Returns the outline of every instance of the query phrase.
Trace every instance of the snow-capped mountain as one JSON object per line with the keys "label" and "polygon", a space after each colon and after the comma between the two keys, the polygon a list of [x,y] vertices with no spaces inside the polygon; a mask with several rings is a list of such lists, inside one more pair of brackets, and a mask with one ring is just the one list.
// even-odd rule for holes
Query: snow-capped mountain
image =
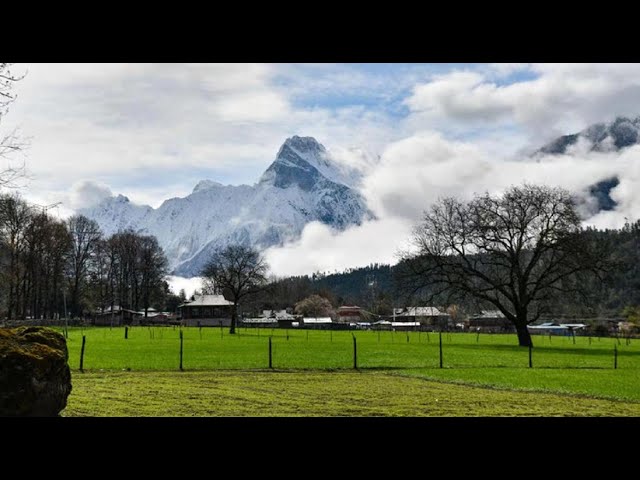
{"label": "snow-capped mountain", "polygon": [[106,235],[129,228],[144,233],[155,235],[165,251],[174,274],[189,277],[198,275],[214,249],[232,243],[250,244],[259,248],[265,248],[297,239],[306,224],[312,221],[319,221],[337,229],[343,229],[373,217],[363,198],[353,187],[359,180],[358,173],[332,160],[326,149],[313,138],[293,136],[285,141],[275,159],[255,185],[227,186],[210,180],[199,181],[191,194],[183,198],[167,199],[158,209],[134,204],[122,195],[105,199],[97,205],[79,212],[97,221]]}
{"label": "snow-capped mountain", "polygon": [[[599,152],[616,152],[640,143],[640,117],[633,119],[625,117],[617,117],[612,123],[600,123],[592,125],[578,133],[562,136],[550,142],[534,153],[534,156],[545,155],[573,155],[588,151]],[[611,191],[620,184],[618,176],[612,176],[596,183],[588,188],[587,194],[592,197],[595,202],[588,211],[589,216],[601,211],[614,210],[618,204],[611,196]]]}
{"label": "snow-capped mountain", "polygon": [[639,143],[640,137],[640,116],[634,119],[630,119],[625,117],[618,117],[612,122],[608,124],[603,123],[595,124],[578,133],[562,136],[552,141],[537,151],[544,154],[564,154],[569,153],[569,149],[580,141],[586,142],[587,149],[594,151],[616,151],[629,146]]}

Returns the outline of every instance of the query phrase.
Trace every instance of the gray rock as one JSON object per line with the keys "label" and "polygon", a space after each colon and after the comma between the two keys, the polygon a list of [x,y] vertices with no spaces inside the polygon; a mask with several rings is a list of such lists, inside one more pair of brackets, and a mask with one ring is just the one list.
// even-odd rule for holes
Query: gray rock
{"label": "gray rock", "polygon": [[72,389],[66,342],[63,336],[51,329],[43,327],[19,327],[14,329],[0,328],[0,416],[57,416],[66,406],[68,396]]}

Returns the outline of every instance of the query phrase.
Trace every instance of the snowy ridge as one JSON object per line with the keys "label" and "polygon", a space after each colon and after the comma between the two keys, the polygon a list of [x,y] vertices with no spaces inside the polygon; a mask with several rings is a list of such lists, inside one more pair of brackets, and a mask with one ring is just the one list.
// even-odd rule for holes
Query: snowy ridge
{"label": "snowy ridge", "polygon": [[283,144],[275,160],[264,173],[257,184],[233,186],[207,180],[199,181],[191,194],[183,198],[168,199],[157,209],[133,204],[122,196],[108,198],[96,206],[79,211],[96,220],[107,235],[129,228],[144,233],[155,235],[167,254],[171,268],[175,274],[187,277],[197,276],[213,250],[230,243],[242,243],[264,248],[297,239],[305,225],[312,221],[319,221],[340,230],[373,217],[360,194],[348,185],[356,177],[329,157],[324,147],[313,138],[293,136]]}
{"label": "snowy ridge", "polygon": [[536,153],[549,154],[568,154],[582,143],[584,148],[588,150],[605,152],[612,151],[616,151],[640,143],[640,116],[634,119],[630,119],[626,117],[617,117],[614,121],[608,124],[600,123],[592,125],[580,132],[574,134],[562,136],[552,141],[543,147]]}

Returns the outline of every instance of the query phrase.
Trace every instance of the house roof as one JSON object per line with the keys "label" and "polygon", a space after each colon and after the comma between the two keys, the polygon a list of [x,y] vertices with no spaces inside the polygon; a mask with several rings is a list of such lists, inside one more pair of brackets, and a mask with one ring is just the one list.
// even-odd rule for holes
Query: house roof
{"label": "house roof", "polygon": [[224,306],[233,305],[233,303],[227,300],[221,295],[201,295],[197,296],[196,295],[194,300],[190,300],[185,302],[177,307],[179,308],[187,306],[199,307],[216,306]]}
{"label": "house roof", "polygon": [[273,324],[277,323],[277,319],[276,318],[268,317],[258,317],[254,318],[246,318],[242,319],[242,323],[257,324]]}
{"label": "house roof", "polygon": [[357,306],[353,306],[345,305],[344,306],[340,306],[338,309],[338,312],[345,311],[357,311],[361,310],[361,307]]}
{"label": "house roof", "polygon": [[396,315],[405,316],[434,316],[447,315],[441,312],[435,307],[407,307],[405,308],[398,308],[394,309]]}
{"label": "house roof", "polygon": [[330,317],[304,317],[303,322],[305,324],[325,324],[332,323],[332,321]]}
{"label": "house roof", "polygon": [[[145,315],[144,314],[144,312],[141,313],[131,309],[121,308],[120,306],[116,305],[115,305],[113,309],[113,314],[119,314],[123,312],[140,315],[139,314]],[[107,307],[104,311],[99,310],[94,313],[97,315],[111,315],[112,313],[111,307]]]}
{"label": "house roof", "polygon": [[418,322],[391,322],[391,326],[394,327],[415,327],[420,326],[420,323]]}
{"label": "house roof", "polygon": [[482,310],[480,314],[477,314],[472,317],[474,318],[506,318],[504,314],[501,311],[497,310]]}
{"label": "house roof", "polygon": [[569,328],[563,325],[546,325],[542,324],[544,325],[531,325],[527,326],[528,329],[539,330],[566,330]]}

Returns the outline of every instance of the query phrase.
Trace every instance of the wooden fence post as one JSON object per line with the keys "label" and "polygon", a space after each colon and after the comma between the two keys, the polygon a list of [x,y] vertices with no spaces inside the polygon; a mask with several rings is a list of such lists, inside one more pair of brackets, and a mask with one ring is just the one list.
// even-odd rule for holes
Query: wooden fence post
{"label": "wooden fence post", "polygon": [[125,333],[124,338],[127,339],[128,339],[128,326],[125,326]]}
{"label": "wooden fence post", "polygon": [[529,349],[529,368],[533,368],[532,361],[532,345],[530,342]]}
{"label": "wooden fence post", "polygon": [[614,344],[614,369],[617,369],[618,361],[618,354],[617,345]]}
{"label": "wooden fence post", "polygon": [[183,333],[181,329],[179,333],[180,343],[180,366],[179,364],[180,371],[183,371]]}
{"label": "wooden fence post", "polygon": [[352,335],[353,339],[353,368],[357,370],[357,346],[356,337],[353,333]]}
{"label": "wooden fence post", "polygon": [[86,338],[83,334],[82,338],[82,342],[80,358],[80,371],[83,372],[84,372],[83,365],[83,361],[85,349]]}
{"label": "wooden fence post", "polygon": [[268,361],[269,359],[269,369],[271,369],[273,368],[272,363],[272,338],[270,335],[268,345],[269,346],[268,350],[269,356]]}
{"label": "wooden fence post", "polygon": [[440,368],[443,368],[443,359],[442,340],[442,332],[439,332],[439,362]]}

